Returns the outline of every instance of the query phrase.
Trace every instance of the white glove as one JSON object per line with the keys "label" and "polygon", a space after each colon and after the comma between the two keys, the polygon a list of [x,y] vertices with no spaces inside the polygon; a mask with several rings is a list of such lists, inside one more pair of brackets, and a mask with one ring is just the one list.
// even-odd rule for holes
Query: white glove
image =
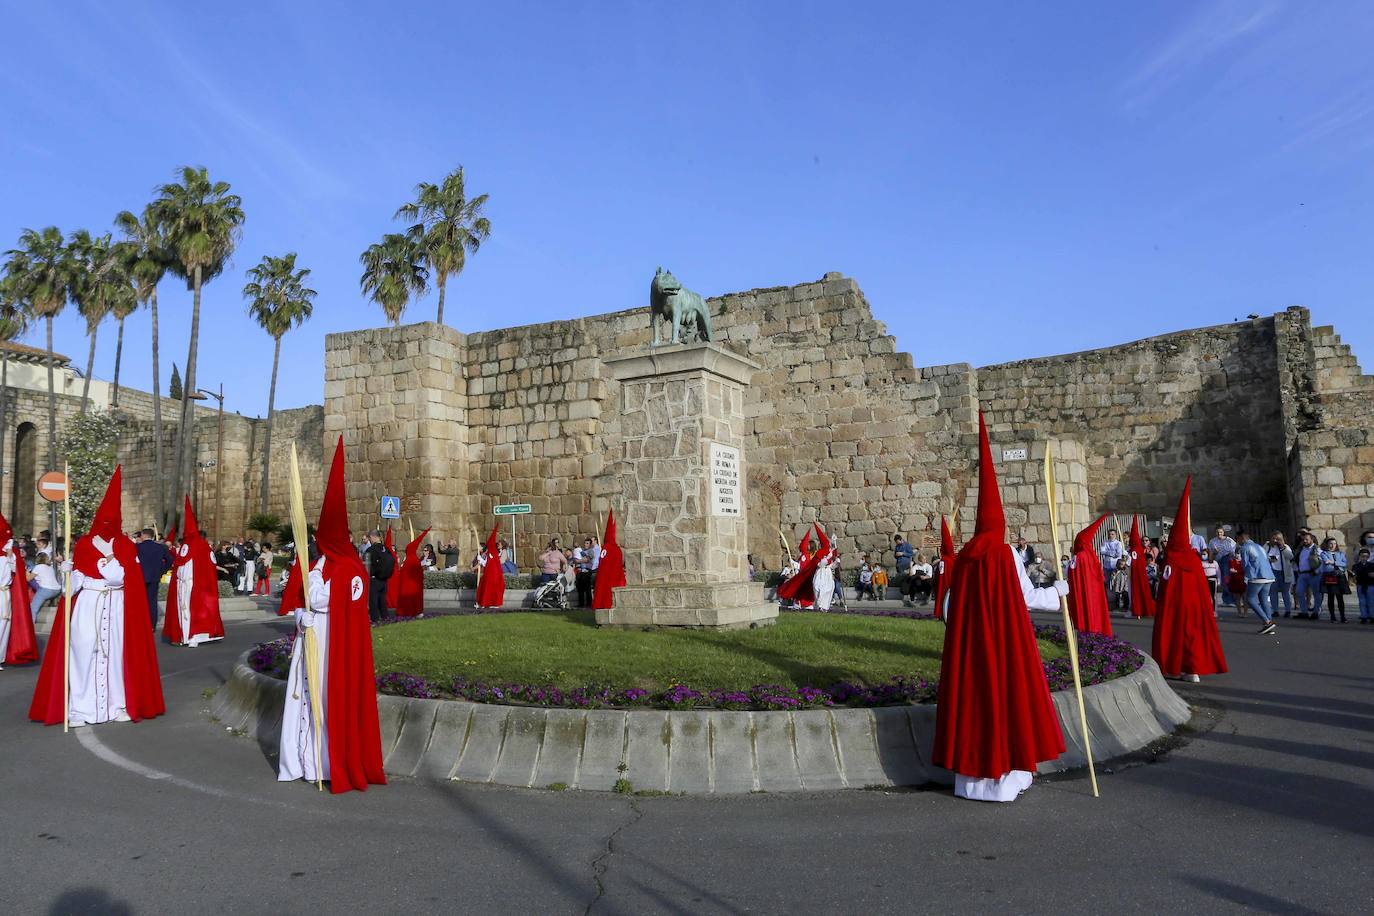
{"label": "white glove", "polygon": [[4,553],[8,553],[12,552],[13,544],[13,538],[6,540],[2,548],[0,548]]}
{"label": "white glove", "polygon": [[72,573],[73,567],[71,560],[64,560],[59,567],[61,572],[68,575]]}
{"label": "white glove", "polygon": [[1054,588],[1061,597],[1066,597],[1069,593],[1069,586],[1067,580],[1059,579],[1054,582]]}
{"label": "white glove", "polygon": [[325,561],[325,557],[322,555],[317,561],[314,566],[312,571],[323,572]]}
{"label": "white glove", "polygon": [[1170,578],[1171,572],[1171,565],[1166,565],[1163,574],[1163,578],[1166,580]]}
{"label": "white glove", "polygon": [[1076,568],[1077,559],[1074,555],[1070,560],[1068,568],[1072,570]]}
{"label": "white glove", "polygon": [[307,609],[300,612],[298,621],[299,625],[302,629],[312,627],[314,620],[314,612]]}
{"label": "white glove", "polygon": [[104,539],[98,536],[92,537],[92,544],[103,557],[108,558],[113,557],[113,546],[112,541]]}

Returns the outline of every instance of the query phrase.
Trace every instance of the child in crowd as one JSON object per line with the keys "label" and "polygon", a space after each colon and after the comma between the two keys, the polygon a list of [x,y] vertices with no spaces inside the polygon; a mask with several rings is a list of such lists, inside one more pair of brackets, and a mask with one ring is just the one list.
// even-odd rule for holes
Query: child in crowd
{"label": "child in crowd", "polygon": [[866,594],[872,600],[876,600],[872,587],[873,583],[873,570],[869,563],[865,560],[860,567],[855,591],[856,593],[856,601],[862,601]]}
{"label": "child in crowd", "polygon": [[[1213,560],[1210,549],[1203,549],[1200,553],[1202,561],[1202,567],[1212,594],[1214,607],[1217,593],[1220,572],[1218,563]],[[1217,615],[1214,610],[1214,617]]]}
{"label": "child in crowd", "polygon": [[875,596],[875,600],[885,600],[885,593],[888,582],[888,576],[884,568],[880,565],[875,565],[872,574],[872,586]]}
{"label": "child in crowd", "polygon": [[39,553],[36,557],[36,562],[29,571],[29,584],[33,591],[30,601],[30,610],[35,623],[40,608],[50,600],[56,599],[61,593],[62,587],[47,553]]}
{"label": "child in crowd", "polygon": [[1246,585],[1243,563],[1237,554],[1233,554],[1227,559],[1228,568],[1226,578],[1226,590],[1232,595],[1237,608],[1237,616],[1244,616],[1247,612],[1244,600]]}
{"label": "child in crowd", "polygon": [[1361,548],[1358,553],[1356,562],[1351,570],[1354,577],[1359,610],[1359,621],[1361,625],[1374,624],[1374,562],[1371,562],[1371,551],[1367,548]]}
{"label": "child in crowd", "polygon": [[1158,596],[1159,578],[1159,570],[1155,556],[1149,556],[1147,560],[1147,564],[1146,568],[1151,594],[1156,597]]}
{"label": "child in crowd", "polygon": [[1111,608],[1119,610],[1130,610],[1130,575],[1126,558],[1121,556],[1116,563],[1116,567],[1112,572],[1110,579],[1110,586]]}

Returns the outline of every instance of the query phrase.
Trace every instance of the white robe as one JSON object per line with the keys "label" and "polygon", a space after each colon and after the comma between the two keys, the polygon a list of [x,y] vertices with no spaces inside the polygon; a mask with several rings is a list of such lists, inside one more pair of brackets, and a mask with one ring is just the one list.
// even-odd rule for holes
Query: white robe
{"label": "white robe", "polygon": [[[1023,770],[1012,770],[998,778],[981,778],[955,773],[955,796],[978,801],[1005,802],[1013,801],[1031,785],[1034,773]],[[1023,593],[1028,609],[1045,610],[1060,610],[1060,591],[1056,587],[1036,588],[1029,578],[1024,566],[1018,559],[1015,564]],[[1008,544],[1008,549],[1012,550],[1015,560],[1015,548]]]}
{"label": "white robe", "polygon": [[129,721],[125,701],[124,616],[124,569],[115,557],[99,559],[101,578],[88,578],[78,571],[71,572],[72,587],[75,592],[70,630],[70,680],[69,721],[74,724],[93,724],[111,721]]}
{"label": "white robe", "polygon": [[815,596],[815,607],[822,611],[829,611],[834,594],[834,576],[830,556],[821,561],[813,575],[813,588]]}
{"label": "white robe", "polygon": [[0,553],[0,666],[3,666],[4,660],[8,650],[9,642],[12,631],[12,620],[13,612],[11,592],[10,588],[15,570],[15,560],[11,553]]}
{"label": "white robe", "polygon": [[[177,611],[184,645],[195,647],[204,642],[213,641],[208,632],[192,634],[190,630],[191,624],[191,602],[194,584],[194,562],[187,562],[176,569],[177,587]],[[179,548],[184,558],[189,550],[188,545],[183,545]]]}
{"label": "white robe", "polygon": [[308,576],[308,595],[310,608],[295,611],[298,636],[294,643],[288,678],[279,748],[279,781],[302,779],[312,782],[316,781],[316,738],[310,701],[310,691],[317,686],[310,683],[305,658],[306,641],[304,629],[313,629],[321,656],[320,663],[321,732],[319,737],[320,759],[320,779],[330,779],[327,731],[328,637],[328,617],[330,586],[322,576],[323,558]]}

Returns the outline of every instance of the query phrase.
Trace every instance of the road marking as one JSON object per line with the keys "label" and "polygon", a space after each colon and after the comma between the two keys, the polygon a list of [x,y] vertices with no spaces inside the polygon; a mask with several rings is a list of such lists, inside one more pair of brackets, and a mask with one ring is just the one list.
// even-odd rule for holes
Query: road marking
{"label": "road marking", "polygon": [[95,735],[91,726],[76,730],[76,736],[79,743],[98,758],[110,764],[147,779],[166,782],[173,785],[217,797],[238,799],[242,797],[229,792],[209,786],[205,786],[144,765],[131,760],[121,755],[104,745]]}

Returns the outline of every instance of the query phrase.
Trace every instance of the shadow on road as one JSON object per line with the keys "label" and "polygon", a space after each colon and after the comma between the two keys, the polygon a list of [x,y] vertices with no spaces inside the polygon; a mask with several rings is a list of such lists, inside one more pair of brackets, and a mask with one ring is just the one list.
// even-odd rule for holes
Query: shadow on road
{"label": "shadow on road", "polygon": [[1286,916],[1324,916],[1323,911],[1313,910],[1296,903],[1276,897],[1245,887],[1208,876],[1196,875],[1182,875],[1180,879],[1201,891],[1222,900],[1236,904],[1246,908],[1265,913],[1282,914]]}
{"label": "shadow on road", "polygon": [[133,916],[135,910],[127,903],[114,897],[105,889],[93,887],[80,887],[66,890],[53,901],[48,910],[49,916],[71,916],[71,914],[99,914],[99,916]]}

